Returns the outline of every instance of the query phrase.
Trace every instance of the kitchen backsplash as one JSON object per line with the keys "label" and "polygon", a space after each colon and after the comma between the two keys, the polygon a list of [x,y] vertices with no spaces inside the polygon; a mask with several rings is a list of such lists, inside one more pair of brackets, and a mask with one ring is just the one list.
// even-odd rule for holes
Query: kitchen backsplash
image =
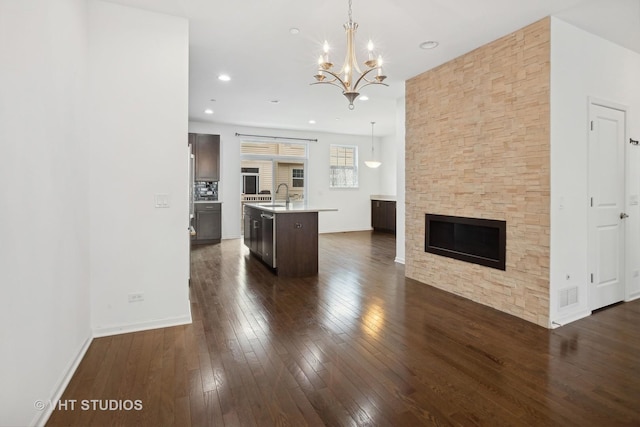
{"label": "kitchen backsplash", "polygon": [[194,201],[208,201],[206,200],[214,201],[218,200],[218,181],[195,181],[194,184]]}

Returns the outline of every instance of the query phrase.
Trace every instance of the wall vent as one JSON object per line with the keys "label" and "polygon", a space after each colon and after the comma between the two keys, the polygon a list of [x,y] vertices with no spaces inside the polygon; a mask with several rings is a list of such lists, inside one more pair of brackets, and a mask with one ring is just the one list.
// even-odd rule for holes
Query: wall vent
{"label": "wall vent", "polygon": [[578,303],[578,287],[572,287],[570,288],[566,288],[559,291],[560,302],[559,306],[561,308]]}

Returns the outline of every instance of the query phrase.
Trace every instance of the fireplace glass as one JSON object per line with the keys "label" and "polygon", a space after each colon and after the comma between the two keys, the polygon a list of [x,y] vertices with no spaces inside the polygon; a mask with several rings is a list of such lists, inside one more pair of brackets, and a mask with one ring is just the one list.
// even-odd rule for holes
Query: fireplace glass
{"label": "fireplace glass", "polygon": [[426,214],[425,241],[425,251],[431,253],[502,270],[506,270],[506,221],[430,214]]}

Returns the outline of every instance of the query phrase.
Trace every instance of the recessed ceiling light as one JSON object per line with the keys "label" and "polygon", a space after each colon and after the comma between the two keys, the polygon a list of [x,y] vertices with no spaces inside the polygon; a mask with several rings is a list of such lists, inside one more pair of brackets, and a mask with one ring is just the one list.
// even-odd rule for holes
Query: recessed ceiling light
{"label": "recessed ceiling light", "polygon": [[425,41],[418,46],[422,49],[423,49],[427,50],[436,48],[439,44],[439,42],[435,41]]}
{"label": "recessed ceiling light", "polygon": [[312,124],[316,124],[316,121],[314,120],[309,120],[309,122],[307,123]]}
{"label": "recessed ceiling light", "polygon": [[293,27],[289,29],[290,34],[293,35],[297,35],[301,32],[300,31],[298,28],[294,27]]}
{"label": "recessed ceiling light", "polygon": [[204,112],[206,114],[210,114],[208,115],[214,114],[214,111],[211,109],[205,109]]}
{"label": "recessed ceiling light", "polygon": [[231,80],[230,76],[226,74],[222,74],[218,76],[218,78],[219,80],[224,81],[226,82]]}
{"label": "recessed ceiling light", "polygon": [[359,99],[362,101],[368,101],[369,99],[369,97],[365,95],[361,96]]}

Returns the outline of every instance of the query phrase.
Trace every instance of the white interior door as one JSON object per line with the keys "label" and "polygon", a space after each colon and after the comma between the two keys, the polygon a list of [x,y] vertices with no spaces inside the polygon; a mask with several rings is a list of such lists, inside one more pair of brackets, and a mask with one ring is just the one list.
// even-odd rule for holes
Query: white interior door
{"label": "white interior door", "polygon": [[617,109],[591,104],[590,108],[589,157],[589,189],[590,195],[589,236],[590,274],[591,286],[589,296],[589,304],[591,311],[623,300],[625,287],[624,279],[625,235],[625,112]]}

